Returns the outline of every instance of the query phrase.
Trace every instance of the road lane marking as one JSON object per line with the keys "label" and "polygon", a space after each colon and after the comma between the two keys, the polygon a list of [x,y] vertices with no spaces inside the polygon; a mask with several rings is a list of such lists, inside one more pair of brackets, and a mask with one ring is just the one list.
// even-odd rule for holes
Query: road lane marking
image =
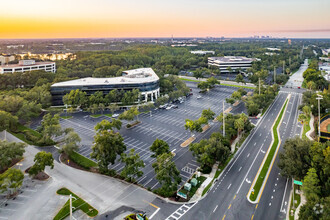
{"label": "road lane marking", "polygon": [[218,205],[214,208],[213,213],[217,210],[215,209],[217,209]]}
{"label": "road lane marking", "polygon": [[222,219],[223,220],[225,219],[226,215],[224,215]]}
{"label": "road lane marking", "polygon": [[250,156],[250,152],[247,156],[248,158]]}
{"label": "road lane marking", "polygon": [[228,208],[229,210],[231,207],[231,203]]}
{"label": "road lane marking", "polygon": [[242,168],[241,166],[239,169],[239,173]]}
{"label": "road lane marking", "polygon": [[236,196],[236,194],[233,199],[235,200]]}
{"label": "road lane marking", "polygon": [[258,203],[255,208],[256,210],[258,206]]}
{"label": "road lane marking", "polygon": [[227,189],[229,189],[230,188],[232,184],[230,184]]}
{"label": "road lane marking", "polygon": [[251,220],[253,220],[254,216],[255,215],[252,215]]}
{"label": "road lane marking", "polygon": [[[157,208],[155,212],[148,218],[151,219],[157,214],[157,213],[160,209],[161,208]],[[151,203],[150,202],[150,204],[151,204]]]}

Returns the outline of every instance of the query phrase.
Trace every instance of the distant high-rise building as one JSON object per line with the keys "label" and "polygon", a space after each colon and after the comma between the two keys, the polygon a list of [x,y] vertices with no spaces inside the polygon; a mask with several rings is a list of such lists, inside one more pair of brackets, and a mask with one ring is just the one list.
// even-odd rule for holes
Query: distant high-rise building
{"label": "distant high-rise building", "polygon": [[291,45],[291,39],[288,39],[288,44]]}
{"label": "distant high-rise building", "polygon": [[0,65],[4,65],[9,63],[10,62],[15,60],[15,56],[11,55],[2,54],[2,56],[0,53]]}

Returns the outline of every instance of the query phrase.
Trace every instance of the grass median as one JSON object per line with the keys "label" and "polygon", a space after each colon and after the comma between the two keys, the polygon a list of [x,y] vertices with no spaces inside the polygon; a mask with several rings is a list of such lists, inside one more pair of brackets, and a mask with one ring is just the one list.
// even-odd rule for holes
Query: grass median
{"label": "grass median", "polygon": [[[228,84],[222,83],[219,85],[228,86],[242,88],[251,89],[255,89],[254,87],[241,85]],[[198,80],[183,78],[179,78],[184,81],[195,82],[201,82],[203,81]]]}
{"label": "grass median", "polygon": [[274,141],[268,154],[265,162],[258,176],[254,186],[253,189],[254,190],[253,193],[251,193],[249,197],[251,201],[255,201],[258,196],[259,193],[270,166],[279,143],[279,139],[277,129],[282,118],[287,105],[288,100],[287,99],[281,111],[279,116],[276,121],[273,128],[274,140]]}
{"label": "grass median", "polygon": [[[57,194],[61,195],[65,195],[69,196],[71,194],[73,198],[72,199],[72,212],[73,212],[80,209],[90,217],[95,217],[98,213],[98,211],[93,207],[86,202],[75,194],[66,188],[62,188],[57,191]],[[62,208],[57,214],[54,218],[54,220],[61,220],[66,218],[70,213],[70,201],[68,200]]]}

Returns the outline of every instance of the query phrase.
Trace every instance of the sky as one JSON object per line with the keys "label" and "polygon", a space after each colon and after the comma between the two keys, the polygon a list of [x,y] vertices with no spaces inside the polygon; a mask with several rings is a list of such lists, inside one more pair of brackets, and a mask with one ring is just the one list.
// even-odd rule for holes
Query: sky
{"label": "sky", "polygon": [[275,37],[306,38],[330,38],[330,0],[2,0],[0,10],[0,39],[17,38],[105,38],[134,37],[179,37],[246,37],[256,35],[267,35]]}

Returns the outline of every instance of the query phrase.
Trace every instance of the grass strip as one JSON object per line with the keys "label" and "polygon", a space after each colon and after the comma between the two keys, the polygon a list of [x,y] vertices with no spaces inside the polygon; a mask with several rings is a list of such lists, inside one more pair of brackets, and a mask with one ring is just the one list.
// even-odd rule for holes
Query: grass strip
{"label": "grass strip", "polygon": [[277,133],[277,128],[281,120],[288,101],[287,99],[282,109],[278,118],[275,123],[274,127],[273,128],[274,140],[273,145],[272,145],[268,155],[262,169],[259,174],[256,182],[253,188],[255,192],[250,194],[250,199],[251,201],[255,201],[258,196],[258,194],[265,178],[267,174],[268,170],[270,166],[278,145],[279,141],[278,132]]}
{"label": "grass strip", "polygon": [[307,140],[309,139],[307,137],[306,134],[309,130],[311,130],[309,123],[310,122],[310,118],[309,116],[307,120],[308,122],[308,123],[303,125],[303,130],[302,139]]}
{"label": "grass strip", "polygon": [[93,167],[97,167],[97,163],[90,159],[74,151],[69,155],[69,158],[82,167],[86,169],[89,169]]}
{"label": "grass strip", "polygon": [[[255,89],[255,87],[248,86],[238,85],[228,84],[222,83],[219,85],[228,86],[242,88],[251,89]],[[199,80],[189,79],[185,78],[179,78],[184,81],[197,82],[202,82]]]}
{"label": "grass strip", "polygon": [[42,139],[42,135],[38,132],[21,124],[18,124],[17,128],[14,130],[10,131],[10,133],[19,139],[26,143],[30,145],[41,146],[52,145],[56,143],[54,141],[47,143],[41,143],[40,140]]}
{"label": "grass strip", "polygon": [[65,119],[71,119],[73,117],[71,116],[60,116],[60,118]]}
{"label": "grass strip", "polygon": [[[292,210],[293,212],[293,214],[294,214],[301,201],[301,198],[299,193],[298,195],[295,191],[295,187],[296,187],[294,184],[294,190],[293,188],[294,196],[295,197],[292,197],[290,205],[290,209],[289,218],[290,220],[294,220],[294,216],[295,215],[291,215]],[[294,207],[296,208],[293,208],[294,200],[298,201],[297,202],[297,204],[296,202]]]}
{"label": "grass strip", "polygon": [[93,114],[95,115],[91,115],[91,117],[96,118],[97,118],[101,116],[105,116],[112,117],[112,114]]}
{"label": "grass strip", "polygon": [[[73,198],[72,199],[72,205],[73,209],[72,212],[76,212],[75,211],[80,209],[90,217],[95,217],[98,213],[98,211],[93,207],[86,202],[75,194],[66,188],[62,188],[57,191],[57,194],[62,195],[67,195],[67,196],[71,194]],[[62,208],[57,214],[54,218],[54,220],[61,220],[69,216],[70,212],[70,200],[68,200]]]}

